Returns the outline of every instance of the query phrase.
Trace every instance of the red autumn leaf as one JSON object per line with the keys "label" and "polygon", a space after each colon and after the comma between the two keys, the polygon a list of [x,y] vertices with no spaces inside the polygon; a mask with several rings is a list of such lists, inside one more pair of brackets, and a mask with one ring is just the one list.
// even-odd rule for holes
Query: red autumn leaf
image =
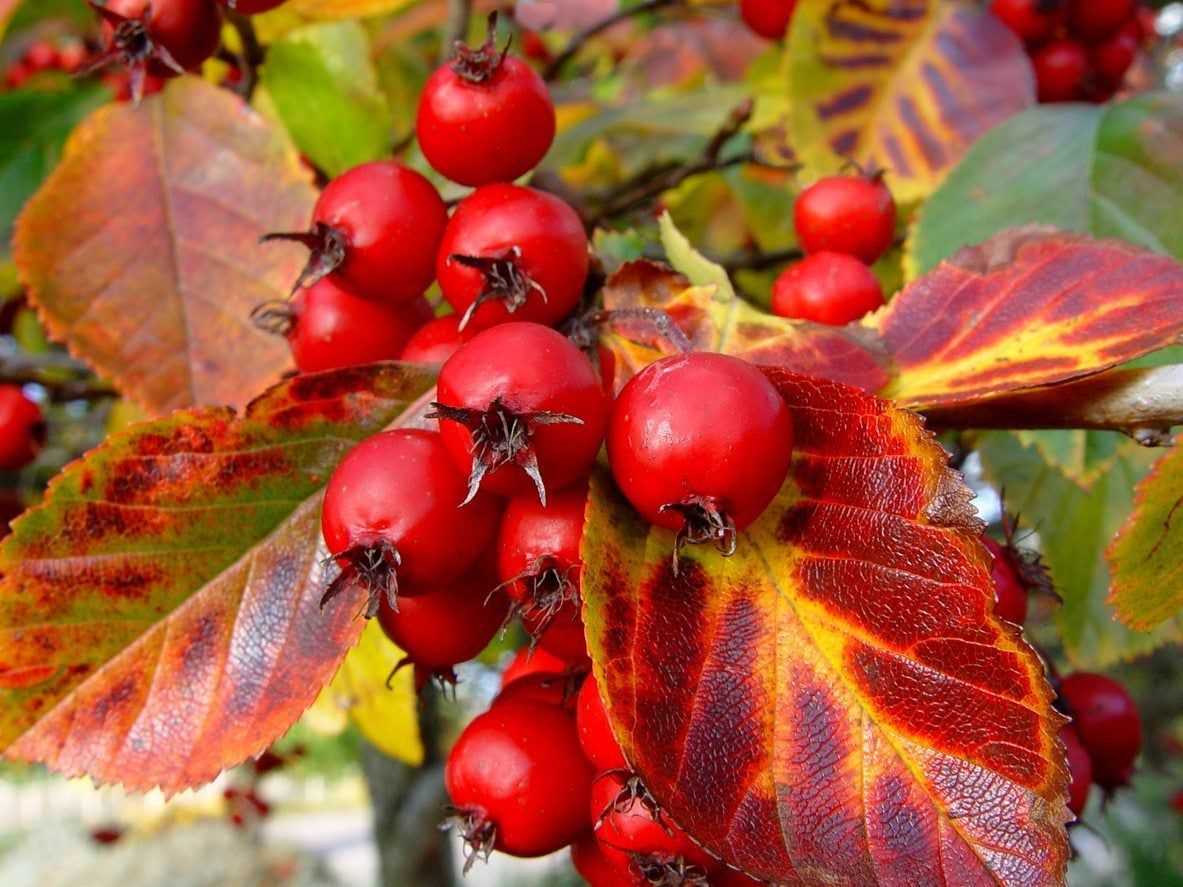
{"label": "red autumn leaf", "polygon": [[284,340],[254,329],[249,319],[252,307],[285,296],[299,268],[299,250],[260,247],[258,237],[271,230],[293,230],[306,225],[316,193],[287,138],[231,93],[187,76],[136,106],[126,103],[106,105],[81,124],[69,139],[61,163],[21,213],[14,238],[15,259],[31,296],[51,334],[154,414],[198,404],[243,404],[291,365]]}
{"label": "red autumn leaf", "polygon": [[420,367],[381,365],[294,378],[252,402],[240,418],[225,407],[186,411],[117,434],[53,481],[44,504],[17,521],[0,554],[0,747],[9,757],[43,762],[56,771],[144,790],[159,786],[169,794],[208,781],[223,769],[262,751],[312,703],[362,629],[358,601],[344,596],[317,611],[325,583],[319,516],[322,485],[351,444],[391,424],[415,421],[435,378]]}
{"label": "red autumn leaf", "polygon": [[767,371],[791,408],[796,428],[795,458],[789,481],[767,512],[740,536],[738,553],[726,560],[706,545],[685,550],[680,575],[671,574],[672,533],[647,527],[603,474],[594,479],[584,550],[583,590],[589,643],[615,732],[627,757],[669,816],[708,849],[757,877],[778,883],[1051,885],[1062,883],[1067,859],[1064,752],[1041,663],[1015,627],[994,618],[991,575],[966,489],[915,415],[841,385],[779,371]]}
{"label": "red autumn leaf", "polygon": [[980,245],[966,248],[904,289],[868,325],[880,333],[894,361],[895,375],[879,394],[914,407],[959,403],[1062,382],[1106,369],[1177,342],[1183,333],[1183,264],[1126,243],[1035,227],[1005,231]]}

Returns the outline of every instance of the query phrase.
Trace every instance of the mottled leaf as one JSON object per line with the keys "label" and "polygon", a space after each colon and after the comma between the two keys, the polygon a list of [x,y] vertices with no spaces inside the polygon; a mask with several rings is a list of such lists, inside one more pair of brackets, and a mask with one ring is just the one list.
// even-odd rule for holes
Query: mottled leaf
{"label": "mottled leaf", "polygon": [[208,781],[221,770],[261,751],[292,724],[327,682],[361,630],[360,601],[344,596],[317,611],[325,583],[319,528],[321,490],[333,468],[355,442],[393,422],[412,421],[435,379],[419,367],[382,365],[297,378],[267,392],[238,417],[226,407],[186,411],[118,433],[51,483],[46,502],[18,521],[0,551],[0,746],[10,757],[43,762],[55,770],[141,790],[158,786],[170,793]]}
{"label": "mottled leaf", "polygon": [[1183,455],[1183,448],[1176,447],[1156,464],[1152,471],[1138,485],[1132,514],[1109,550],[1108,559],[1113,576],[1111,601],[1124,621],[1133,628],[1144,631],[1159,625],[1169,618],[1177,617],[1183,606]]}
{"label": "mottled leaf", "polygon": [[895,364],[895,376],[879,394],[915,407],[971,401],[1006,392],[1052,384],[1107,369],[1176,342],[1183,333],[1183,264],[1127,244],[1041,228],[1008,230],[980,245],[962,251],[910,285],[867,323],[882,336]]}
{"label": "mottled leaf", "polygon": [[371,58],[370,43],[365,31],[356,21],[310,26],[293,31],[270,45],[260,76],[268,97],[297,146],[319,168],[333,176],[357,164],[389,156],[392,145],[392,118],[378,86],[376,70]]}
{"label": "mottled leaf", "polygon": [[1005,122],[975,144],[923,207],[909,242],[909,270],[912,276],[927,271],[966,245],[981,242],[1004,228],[1036,223],[1126,240],[1183,260],[1183,226],[1178,225],[1178,207],[1183,201],[1183,97],[1176,93],[1155,93],[1103,105],[1067,104],[1040,105]]}
{"label": "mottled leaf", "polygon": [[992,616],[993,589],[968,490],[945,464],[945,455],[914,415],[844,386],[779,371],[768,371],[793,413],[796,443],[790,480],[762,517],[740,534],[738,552],[727,560],[706,545],[685,550],[679,575],[671,573],[672,533],[647,526],[602,474],[594,482],[584,549],[584,614],[597,675],[626,757],[673,819],[708,848],[760,878],[782,883],[1050,885],[1063,883],[1066,860],[1066,769],[1042,664],[1014,627]]}
{"label": "mottled leaf", "polygon": [[802,0],[795,8],[785,60],[789,82],[790,143],[807,167],[807,178],[838,169],[844,157],[886,168],[896,198],[907,201],[926,196],[971,143],[1002,120],[1034,103],[1035,97],[1031,68],[1020,41],[983,8],[937,0]]}
{"label": "mottled leaf", "polygon": [[48,330],[130,396],[158,414],[175,408],[205,404],[242,405],[290,365],[284,340],[253,328],[248,315],[258,303],[285,296],[301,264],[300,248],[257,244],[263,232],[305,227],[316,195],[287,140],[233,95],[193,77],[183,77],[137,106],[125,103],[102,107],[76,129],[56,170],[26,206],[16,226],[15,258]]}

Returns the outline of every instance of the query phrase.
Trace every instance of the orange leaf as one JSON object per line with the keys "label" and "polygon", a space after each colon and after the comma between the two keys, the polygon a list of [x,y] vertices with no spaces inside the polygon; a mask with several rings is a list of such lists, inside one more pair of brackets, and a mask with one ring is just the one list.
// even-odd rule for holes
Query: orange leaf
{"label": "orange leaf", "polygon": [[791,478],[767,512],[740,536],[738,552],[728,560],[706,546],[686,549],[677,578],[669,568],[674,534],[646,526],[602,473],[594,479],[584,550],[584,614],[597,675],[623,752],[672,819],[710,850],[759,878],[780,883],[1049,885],[1063,883],[1067,857],[1064,754],[1042,664],[1014,627],[992,616],[993,586],[967,489],[945,463],[945,455],[913,414],[839,384],[774,370],[767,372],[793,411],[797,440]]}
{"label": "orange leaf", "polygon": [[294,230],[306,225],[316,194],[287,139],[234,96],[194,77],[184,77],[137,107],[127,104],[106,105],[81,124],[68,141],[62,162],[21,213],[14,240],[15,258],[32,299],[52,334],[153,413],[205,403],[240,405],[277,378],[291,363],[285,342],[252,328],[248,314],[259,303],[285,296],[299,265],[298,250],[261,247],[257,239],[269,230]]}
{"label": "orange leaf", "polygon": [[43,504],[18,520],[0,552],[0,745],[10,757],[44,762],[54,770],[144,790],[159,786],[168,794],[200,784],[268,746],[312,703],[362,629],[358,600],[345,597],[317,611],[325,585],[319,518],[322,485],[352,444],[390,423],[414,421],[435,378],[422,369],[398,364],[381,365],[296,378],[254,400],[240,418],[224,407],[186,411],[118,433],[55,479]]}
{"label": "orange leaf", "polygon": [[1104,370],[1174,343],[1183,335],[1183,264],[1125,243],[1035,227],[1008,230],[977,246],[967,248],[908,286],[867,323],[881,335],[894,361],[896,374],[879,394],[915,408],[967,402],[1013,391],[1053,384]]}

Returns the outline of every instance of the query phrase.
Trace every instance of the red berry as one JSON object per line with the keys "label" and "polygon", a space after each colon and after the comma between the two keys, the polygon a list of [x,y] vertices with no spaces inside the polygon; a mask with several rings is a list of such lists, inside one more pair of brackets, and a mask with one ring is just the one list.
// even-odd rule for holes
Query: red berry
{"label": "red berry", "polygon": [[740,0],[740,14],[746,24],[755,33],[770,40],[778,40],[784,37],[792,16],[797,0]]}
{"label": "red berry", "polygon": [[1093,776],[1092,764],[1088,752],[1073,725],[1069,724],[1061,729],[1060,736],[1064,743],[1070,780],[1068,790],[1068,807],[1079,819],[1085,809]]}
{"label": "red berry", "polygon": [[721,867],[721,863],[709,855],[696,844],[661,811],[637,778],[612,772],[600,775],[592,785],[590,807],[596,837],[605,855],[620,872],[634,871],[644,875],[654,883],[668,883],[652,876],[661,871],[680,872],[686,875],[709,875]]}
{"label": "red berry", "polygon": [[1170,803],[1175,812],[1183,815],[1183,788],[1173,793],[1170,800]]}
{"label": "red berry", "polygon": [[527,646],[517,651],[501,676],[501,687],[506,687],[517,679],[534,674],[549,676],[558,676],[563,674],[569,669],[566,661],[542,649],[537,648],[532,651]]}
{"label": "red berry", "polygon": [[46,426],[44,417],[39,406],[24,394],[23,390],[18,385],[0,385],[0,471],[16,471],[26,466],[34,460],[44,444]]}
{"label": "red berry", "polygon": [[794,207],[794,223],[799,243],[806,254],[830,251],[855,256],[870,265],[891,247],[895,235],[896,209],[891,193],[880,176],[834,176],[821,179],[804,190],[798,197]]}
{"label": "red berry", "polygon": [[11,89],[16,89],[21,87],[26,84],[32,75],[32,71],[20,60],[11,64],[7,70],[5,76],[5,87]]}
{"label": "red berry", "polygon": [[253,15],[268,11],[281,5],[287,0],[217,0],[221,5],[245,15]]}
{"label": "red berry", "polygon": [[401,588],[396,611],[386,598],[381,598],[377,616],[384,632],[405,654],[404,664],[414,665],[417,686],[422,687],[428,677],[434,676],[442,681],[455,682],[454,666],[477,656],[490,642],[505,622],[508,606],[504,594],[490,594],[497,585],[490,558],[484,558],[459,578],[433,584],[421,584],[413,588]]}
{"label": "red berry", "polygon": [[1093,48],[1090,53],[1090,60],[1092,71],[1102,82],[1103,86],[1112,89],[1120,88],[1127,72],[1136,58],[1139,48],[1139,40],[1130,30],[1122,29],[1111,37]]}
{"label": "red berry", "polygon": [[85,44],[78,42],[67,44],[59,50],[59,66],[65,73],[73,73],[79,70],[86,63],[89,53]]}
{"label": "red berry", "polygon": [[300,290],[290,303],[266,303],[253,314],[257,326],[285,334],[297,367],[301,372],[312,372],[398,359],[414,331],[433,317],[431,306],[422,298],[409,303],[393,304],[357,298],[329,279],[322,279],[306,289]]}
{"label": "red berry", "polygon": [[594,673],[588,675],[580,691],[576,714],[580,743],[589,760],[601,771],[627,770],[628,766],[618,743],[613,734],[607,712]]}
{"label": "red berry", "polygon": [[294,240],[310,248],[311,257],[296,284],[305,287],[331,274],[335,281],[357,296],[382,301],[411,301],[422,295],[434,278],[434,260],[447,220],[447,208],[433,185],[419,173],[392,161],[376,161],[355,166],[328,183],[314,207],[312,231],[269,234],[265,239]]}
{"label": "red berry", "polygon": [[714,541],[724,554],[734,551],[737,531],[751,524],[764,510],[783,485],[791,460],[793,435],[790,414],[779,393],[758,369],[733,356],[701,352],[663,358],[647,367],[627,383],[614,404],[607,436],[607,451],[612,474],[625,495],[649,523],[678,531],[680,543]]}
{"label": "red berry", "polygon": [[785,270],[774,282],[771,297],[771,311],[778,316],[839,326],[855,321],[884,304],[883,290],[873,272],[860,260],[852,256],[834,252],[823,251],[809,256]]}
{"label": "red berry", "polygon": [[26,67],[33,73],[55,68],[59,65],[60,59],[58,51],[54,45],[46,41],[37,41],[30,45],[24,54],[23,61]]}
{"label": "red berry", "polygon": [[1022,580],[1007,549],[989,537],[983,536],[981,541],[993,557],[991,572],[994,583],[996,600],[994,611],[998,616],[1016,625],[1022,625],[1025,621],[1028,608],[1028,595],[1026,586]]}
{"label": "red berry", "polygon": [[639,887],[646,883],[642,878],[621,873],[605,854],[594,834],[589,834],[572,843],[570,849],[572,864],[578,873],[590,887]]}
{"label": "red berry", "polygon": [[528,615],[522,619],[525,628],[535,639],[538,649],[544,650],[566,662],[578,665],[587,662],[589,657],[586,643],[585,630],[581,615],[577,608],[568,609],[564,608],[545,629],[540,627],[540,621]]}
{"label": "red berry", "polygon": [[1057,27],[1064,19],[1064,3],[1060,0],[991,0],[990,9],[1007,27],[1028,45],[1037,44],[1051,37]]}
{"label": "red berry", "polygon": [[217,6],[210,0],[107,0],[104,6],[95,8],[104,21],[103,31],[105,46],[100,58],[116,60],[133,74],[132,92],[137,93],[136,81],[146,73],[159,78],[171,77],[196,67],[213,55],[219,46],[222,20]]}
{"label": "red berry", "polygon": [[113,844],[119,841],[125,835],[125,830],[122,826],[116,825],[101,827],[93,829],[90,833],[91,838],[98,844],[107,845]]}
{"label": "red berry", "polygon": [[480,188],[459,204],[446,229],[439,251],[436,272],[443,295],[462,318],[460,328],[475,331],[515,319],[554,326],[572,312],[582,295],[589,264],[587,239],[578,214],[559,198],[536,190],[507,184],[493,184]]}
{"label": "red berry", "polygon": [[534,487],[543,503],[547,495],[586,477],[602,443],[608,407],[598,379],[588,359],[561,334],[539,324],[507,323],[482,331],[461,347],[443,367],[439,377],[436,412],[445,445],[455,464],[468,473],[470,497],[480,487],[505,496],[519,495]]}
{"label": "red berry", "polygon": [[548,88],[540,76],[522,61],[498,51],[492,27],[487,42],[476,50],[462,46],[454,63],[440,67],[429,79],[421,92],[416,121],[416,132],[421,150],[431,166],[446,177],[459,184],[475,186],[496,182],[510,182],[531,170],[541,161],[554,139],[556,124],[554,107]]}
{"label": "red berry", "polygon": [[536,673],[526,675],[506,684],[494,699],[494,705],[514,700],[526,699],[545,702],[557,706],[574,715],[579,693],[577,675],[572,672],[567,674],[548,674]]}
{"label": "red berry", "polygon": [[1137,0],[1071,0],[1068,6],[1068,27],[1070,34],[1087,43],[1097,43],[1110,36],[1125,24],[1136,16]]}
{"label": "red berry", "polygon": [[1068,101],[1078,97],[1088,68],[1088,57],[1085,48],[1075,40],[1065,38],[1052,41],[1035,52],[1031,58],[1036,77],[1038,98],[1042,102]]}
{"label": "red berry", "polygon": [[401,585],[427,587],[456,579],[485,551],[497,528],[498,508],[495,501],[479,495],[463,508],[459,507],[466,494],[464,481],[453,465],[438,434],[425,430],[408,429],[382,432],[359,444],[342,460],[328,481],[322,514],[322,530],[328,548],[343,570],[329,587],[325,601],[352,587],[368,593],[367,617],[377,612],[379,599],[393,600]]}
{"label": "red berry", "polygon": [[577,839],[589,829],[587,814],[593,771],[579,748],[573,719],[561,709],[543,702],[520,700],[497,704],[468,724],[450,753],[445,768],[446,787],[462,823],[462,834],[474,854],[495,849],[517,856],[536,857],[556,851]]}
{"label": "red berry", "polygon": [[1065,677],[1060,683],[1060,696],[1063,712],[1070,717],[1090,757],[1094,782],[1108,790],[1128,785],[1142,741],[1141,720],[1134,700],[1118,681],[1101,674],[1078,672]]}
{"label": "red berry", "polygon": [[415,332],[407,343],[401,355],[401,360],[414,363],[436,365],[443,365],[465,341],[463,334],[458,329],[460,317],[453,314],[437,318],[430,321]]}

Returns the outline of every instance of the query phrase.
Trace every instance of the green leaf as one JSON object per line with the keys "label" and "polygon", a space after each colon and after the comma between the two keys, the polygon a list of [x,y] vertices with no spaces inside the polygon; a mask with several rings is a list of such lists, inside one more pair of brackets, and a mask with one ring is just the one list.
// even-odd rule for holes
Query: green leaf
{"label": "green leaf", "polygon": [[683,274],[695,285],[701,286],[712,285],[716,288],[714,297],[724,302],[735,301],[736,294],[725,270],[717,264],[710,261],[696,251],[687,239],[675,226],[668,212],[664,212],[659,220],[660,237],[668,259],[673,268]]}
{"label": "green leaf", "polygon": [[[84,0],[24,0],[24,2],[16,2],[7,26],[7,33],[16,33],[46,19],[67,19],[84,26],[93,26],[95,19],[94,13]],[[0,37],[4,34],[3,20],[4,16],[0,14]],[[0,2],[0,11],[6,6],[5,2]]]}
{"label": "green leaf", "polygon": [[1057,469],[1067,479],[1086,491],[1090,490],[1097,479],[1110,469],[1120,455],[1124,441],[1122,436],[1114,433],[1076,430],[1023,430],[1015,433],[1023,446],[1034,447],[1047,464]]}
{"label": "green leaf", "polygon": [[981,434],[978,447],[987,477],[1005,492],[1008,507],[1022,516],[1023,524],[1036,529],[1041,550],[1063,602],[1056,616],[1067,656],[1078,667],[1102,668],[1150,651],[1164,643],[1183,639],[1183,627],[1176,620],[1148,633],[1133,632],[1115,620],[1113,609],[1107,602],[1111,576],[1103,553],[1129,514],[1136,484],[1152,463],[1155,455],[1129,441],[1121,443],[1121,456],[1087,493],[1043,461],[1037,450],[1023,446],[1012,432]]}
{"label": "green leaf", "polygon": [[1120,238],[1183,260],[1183,225],[1179,225],[1178,209],[1183,200],[1183,95],[1155,92],[1113,105],[1041,105],[1006,121],[976,143],[924,206],[910,239],[908,268],[911,278],[925,272],[966,245],[984,241],[1003,228],[1034,223],[1045,223],[1102,237]]}
{"label": "green leaf", "polygon": [[57,92],[29,89],[0,93],[0,239],[6,244],[11,237],[14,222],[23,204],[37,189],[59,160],[65,140],[74,127],[93,110],[111,98],[109,92],[102,87],[89,86]]}
{"label": "green leaf", "polygon": [[300,150],[329,175],[336,175],[354,165],[388,156],[392,145],[392,117],[380,88],[368,38],[363,28],[354,21],[310,26],[289,33],[269,47],[267,60],[261,70],[261,81],[274,108]]}

